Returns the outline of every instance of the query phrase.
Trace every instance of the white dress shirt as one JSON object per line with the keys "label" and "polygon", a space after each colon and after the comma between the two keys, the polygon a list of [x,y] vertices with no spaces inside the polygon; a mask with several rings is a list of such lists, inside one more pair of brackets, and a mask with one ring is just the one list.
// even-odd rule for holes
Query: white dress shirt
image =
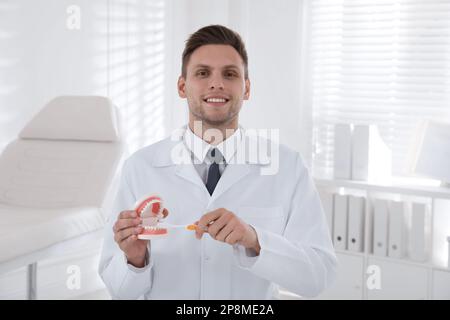
{"label": "white dress shirt", "polygon": [[206,184],[209,166],[211,165],[212,161],[210,157],[208,157],[208,153],[212,148],[216,148],[222,155],[225,161],[220,163],[219,164],[219,171],[222,176],[227,164],[231,162],[241,141],[242,137],[241,129],[239,128],[229,137],[217,145],[211,145],[196,135],[188,127],[184,135],[183,140],[187,148],[191,152],[192,162],[196,170],[204,183]]}
{"label": "white dress shirt", "polygon": [[[299,154],[282,145],[278,145],[279,166],[273,174],[262,174],[263,170],[275,162],[275,155],[267,155],[268,162],[246,154],[246,149],[252,139],[243,131],[232,157],[222,148],[229,161],[212,195],[208,193],[206,185],[192,164],[192,152],[185,145],[185,132],[176,138],[168,138],[138,151],[127,160],[122,168],[121,180],[113,208],[108,221],[99,269],[100,274],[112,297],[118,299],[269,299],[275,297],[278,286],[303,296],[315,296],[329,286],[336,276],[336,259],[324,213],[315,186]],[[148,264],[140,269],[128,264],[123,253],[115,242],[112,227],[121,211],[132,209],[136,200],[150,194],[159,194],[169,212],[166,223],[189,224],[199,220],[202,215],[218,208],[227,208],[255,229],[261,249],[257,257],[240,245],[231,245],[212,239],[207,233],[199,241],[191,230],[171,229],[165,238],[150,240],[148,247]],[[233,161],[237,159],[244,159],[244,163]]]}

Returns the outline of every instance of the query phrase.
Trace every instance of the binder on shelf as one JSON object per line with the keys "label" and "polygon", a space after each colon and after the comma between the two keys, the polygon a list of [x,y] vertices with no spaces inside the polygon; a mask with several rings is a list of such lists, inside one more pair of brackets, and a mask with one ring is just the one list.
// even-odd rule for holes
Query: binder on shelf
{"label": "binder on shelf", "polygon": [[322,189],[318,189],[319,194],[322,204],[330,232],[331,237],[333,237],[333,211],[334,203],[333,205],[334,200],[333,193]]}
{"label": "binder on shelf", "polygon": [[340,250],[346,250],[347,238],[347,231],[348,209],[348,197],[344,195],[334,194],[334,222],[333,239],[335,249]]}
{"label": "binder on shelf", "polygon": [[353,180],[358,180],[384,183],[389,180],[391,176],[392,159],[392,153],[390,149],[383,140],[376,125],[355,125],[352,134],[352,161],[352,171],[351,175]]}
{"label": "binder on shelf", "polygon": [[448,259],[447,263],[447,266],[450,270],[450,236],[448,236],[447,239],[447,244],[448,252],[447,261]]}
{"label": "binder on shelf", "polygon": [[416,132],[415,145],[415,149],[411,151],[410,164],[410,172],[418,175],[438,179],[445,183],[450,183],[450,171],[448,163],[448,158],[450,147],[450,124],[447,122],[425,120],[420,126]]}
{"label": "binder on shelf", "polygon": [[352,150],[351,152],[352,139],[351,128],[349,124],[336,124],[334,128],[334,178],[339,179],[351,179],[351,162]]}
{"label": "binder on shelf", "polygon": [[429,255],[430,231],[431,223],[426,204],[420,203],[413,203],[412,206],[410,230],[409,237],[409,255],[410,259],[415,261],[422,262],[428,260]]}
{"label": "binder on shelf", "polygon": [[366,181],[368,180],[369,166],[369,133],[369,126],[365,125],[355,125],[354,128],[352,138],[352,180],[361,180]]}
{"label": "binder on shelf", "polygon": [[388,236],[388,201],[381,199],[375,199],[374,203],[373,218],[373,254],[380,256],[387,256]]}
{"label": "binder on shelf", "polygon": [[404,202],[398,201],[391,201],[389,207],[389,224],[388,247],[388,256],[394,258],[403,258],[405,254],[405,206]]}
{"label": "binder on shelf", "polygon": [[348,233],[347,246],[348,250],[356,252],[363,252],[364,236],[364,228],[365,206],[365,198],[353,196],[349,196],[348,225]]}

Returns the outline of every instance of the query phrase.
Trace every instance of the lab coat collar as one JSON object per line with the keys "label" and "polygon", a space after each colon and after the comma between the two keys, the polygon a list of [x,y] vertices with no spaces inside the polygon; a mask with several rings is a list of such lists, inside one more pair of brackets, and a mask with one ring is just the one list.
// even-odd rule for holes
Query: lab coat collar
{"label": "lab coat collar", "polygon": [[223,156],[226,163],[231,163],[232,159],[236,153],[237,149],[239,148],[242,141],[242,135],[240,127],[230,136],[219,144],[215,146],[208,143],[193,133],[191,129],[187,127],[184,134],[183,139],[186,146],[193,154],[195,156],[193,160],[199,163],[205,163],[205,159],[208,152],[210,150],[213,148],[217,148]]}
{"label": "lab coat collar", "polygon": [[250,165],[266,165],[270,164],[270,157],[266,152],[264,140],[253,137],[243,133],[243,139],[236,150],[236,154],[231,160],[219,181],[211,197],[192,162],[191,152],[186,145],[183,138],[188,126],[185,126],[173,132],[171,137],[164,140],[158,144],[152,163],[154,167],[176,166],[175,174],[184,179],[196,185],[204,191],[205,197],[208,197],[208,209],[211,204],[231,187],[248,175],[254,169]]}

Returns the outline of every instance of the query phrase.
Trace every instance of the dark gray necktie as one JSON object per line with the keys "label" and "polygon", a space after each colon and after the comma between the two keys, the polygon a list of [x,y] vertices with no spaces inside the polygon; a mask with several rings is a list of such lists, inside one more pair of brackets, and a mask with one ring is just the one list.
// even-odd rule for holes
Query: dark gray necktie
{"label": "dark gray necktie", "polygon": [[212,195],[221,175],[220,176],[219,163],[223,162],[223,157],[219,150],[218,151],[215,147],[209,151],[209,156],[212,161],[213,161],[210,165],[207,178],[206,187],[210,195]]}

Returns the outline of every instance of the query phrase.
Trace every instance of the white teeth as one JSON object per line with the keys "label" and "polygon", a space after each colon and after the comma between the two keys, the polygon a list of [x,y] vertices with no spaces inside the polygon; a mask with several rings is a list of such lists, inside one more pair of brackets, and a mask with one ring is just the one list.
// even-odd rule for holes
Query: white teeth
{"label": "white teeth", "polygon": [[144,226],[144,229],[151,230],[159,230],[164,229],[157,226]]}
{"label": "white teeth", "polygon": [[226,99],[220,98],[209,98],[208,97],[207,102],[220,103],[226,102]]}
{"label": "white teeth", "polygon": [[156,200],[152,200],[147,203],[146,204],[141,210],[139,213],[142,214],[143,212],[147,212],[146,211],[152,204],[160,202],[161,201]]}

